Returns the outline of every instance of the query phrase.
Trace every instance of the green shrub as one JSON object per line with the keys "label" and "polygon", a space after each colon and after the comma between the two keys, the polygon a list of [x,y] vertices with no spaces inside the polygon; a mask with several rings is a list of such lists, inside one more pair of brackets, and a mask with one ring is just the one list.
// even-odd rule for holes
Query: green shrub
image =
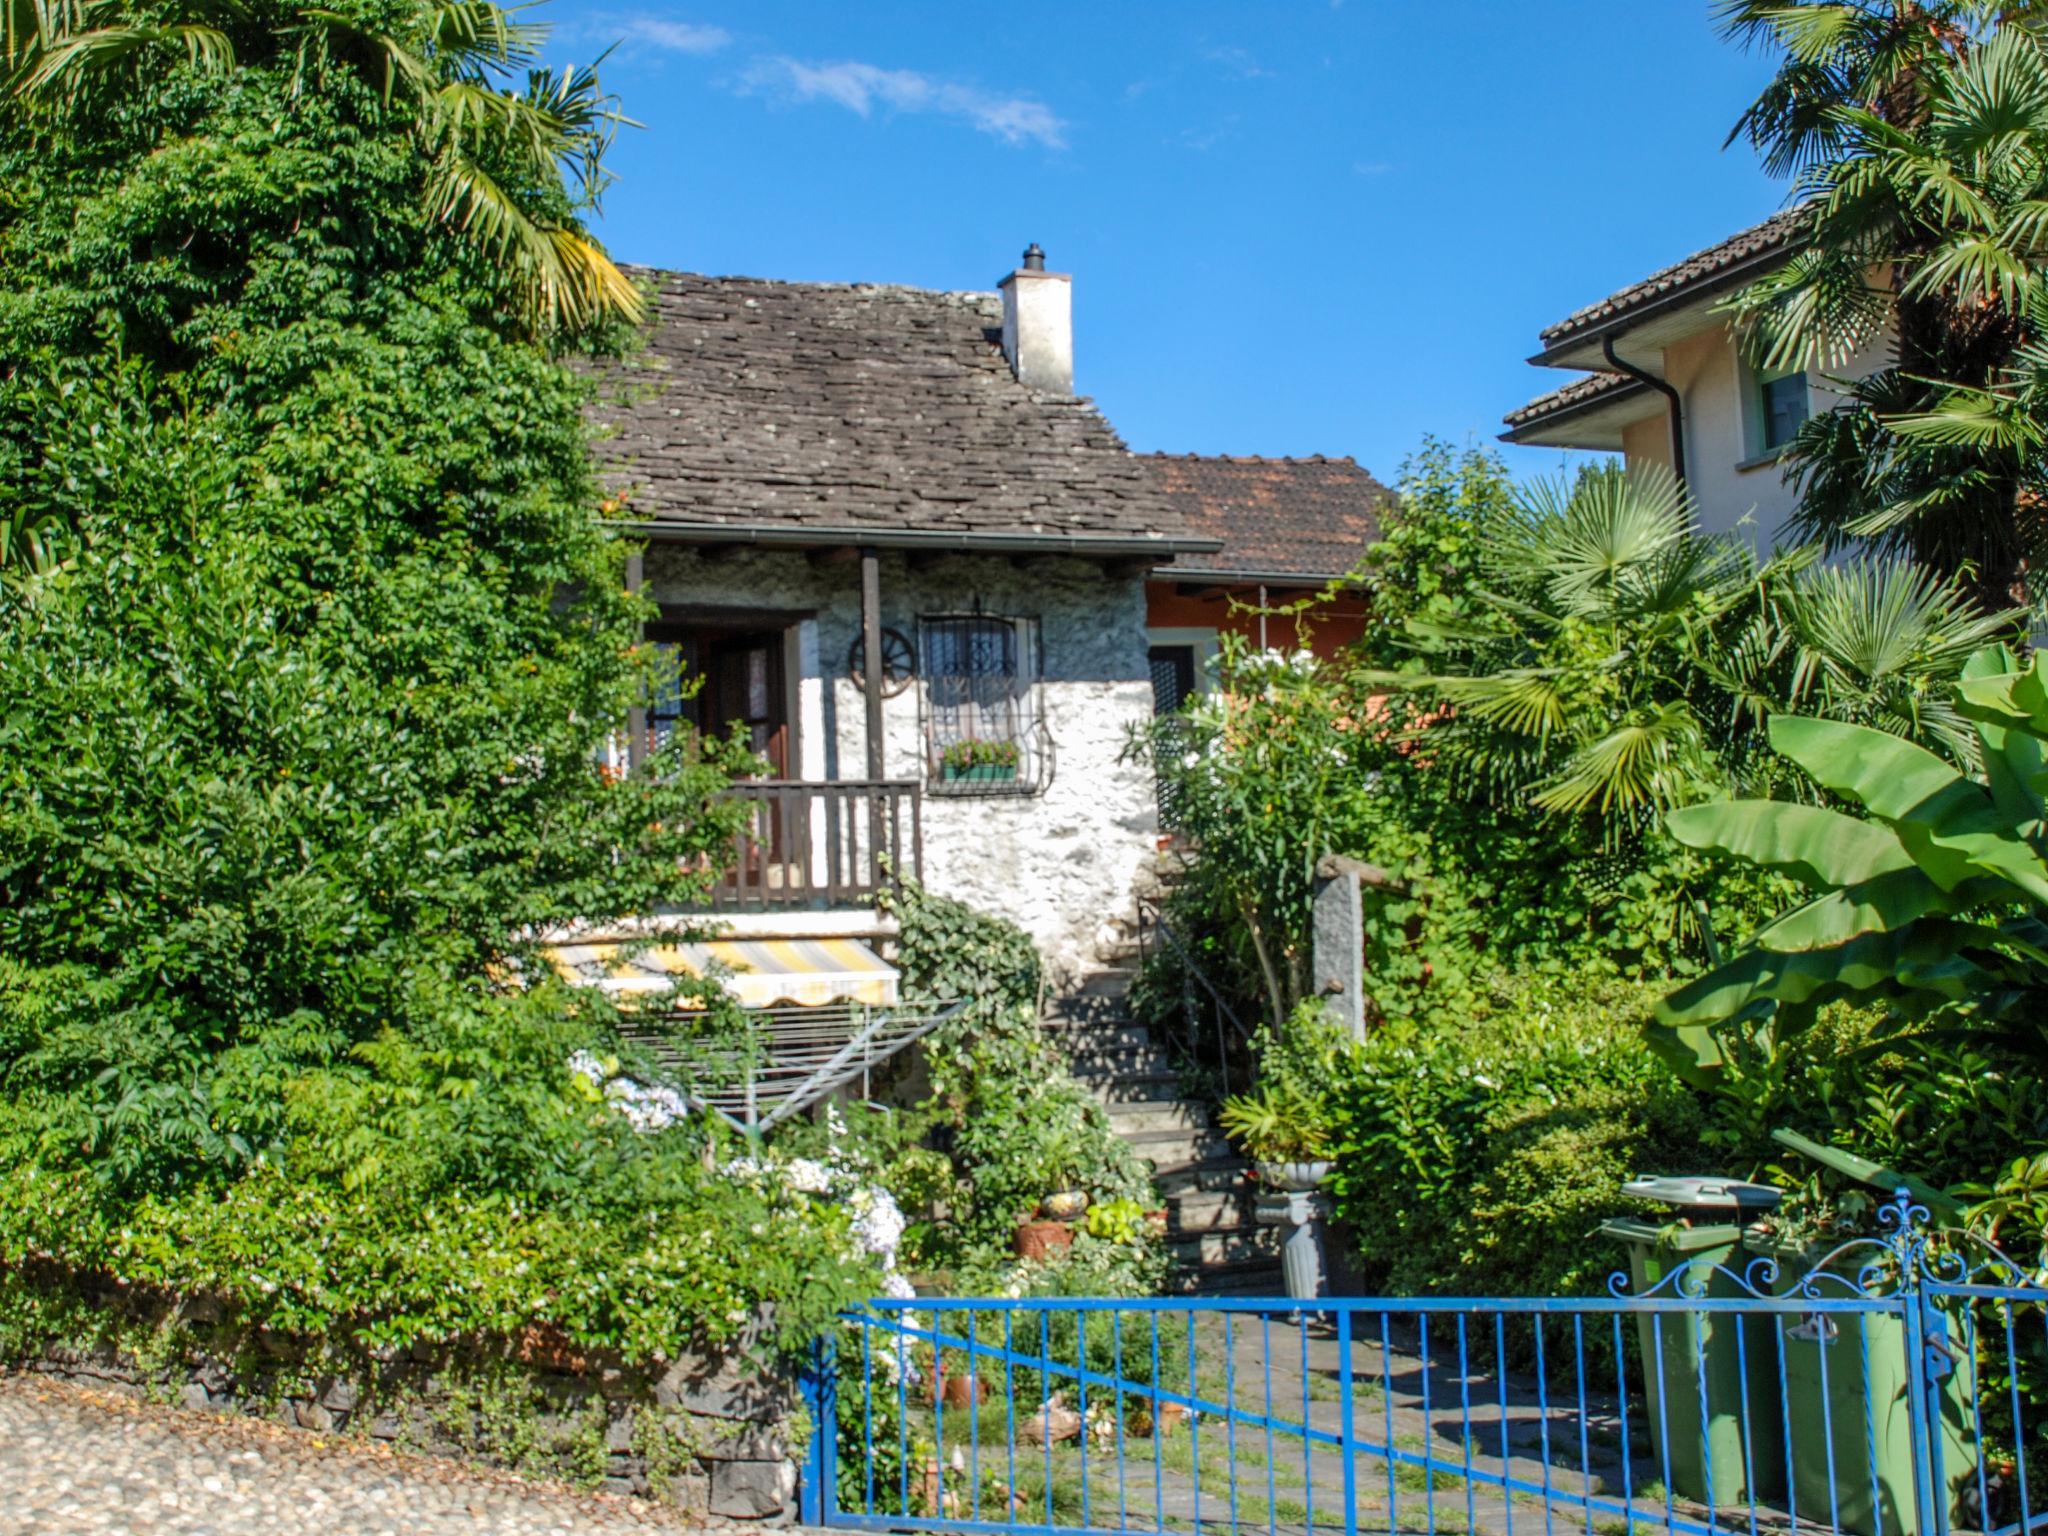
{"label": "green shrub", "polygon": [[1457,1030],[1391,1027],[1376,1034],[1351,1060],[1333,1092],[1339,1125],[1331,1187],[1370,1284],[1394,1294],[1537,1295],[1589,1293],[1621,1262],[1622,1254],[1596,1237],[1600,1220],[1629,1208],[1619,1186],[1638,1172],[1696,1172],[1704,1118],[1697,1099],[1641,1048],[1640,1027],[1656,993],[1650,986],[1613,982],[1568,986],[1542,979],[1498,979],[1489,987],[1485,1008]]}
{"label": "green shrub", "polygon": [[1075,1187],[1100,1200],[1124,1198],[1153,1203],[1148,1173],[1037,1024],[1040,960],[1027,935],[1019,927],[908,883],[890,902],[900,926],[896,957],[906,998],[937,1002],[965,999],[969,1007],[928,1036],[922,1049],[931,1095],[925,1110],[950,1156],[957,1177],[944,1230],[934,1234],[924,1257],[933,1269],[988,1268],[1008,1262],[1015,1224],[1056,1188]]}

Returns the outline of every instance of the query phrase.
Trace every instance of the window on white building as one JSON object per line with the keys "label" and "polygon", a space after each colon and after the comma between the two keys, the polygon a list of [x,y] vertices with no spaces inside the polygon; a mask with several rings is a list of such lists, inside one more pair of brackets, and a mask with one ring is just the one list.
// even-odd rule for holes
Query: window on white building
{"label": "window on white building", "polygon": [[1804,370],[1759,377],[1756,446],[1757,455],[1773,453],[1790,443],[1809,415],[1809,383]]}
{"label": "window on white building", "polygon": [[1035,620],[982,615],[927,616],[919,620],[919,649],[923,670],[922,710],[927,779],[932,788],[953,793],[1029,793],[1043,788],[1050,776],[1050,745],[1042,724],[1038,625]]}

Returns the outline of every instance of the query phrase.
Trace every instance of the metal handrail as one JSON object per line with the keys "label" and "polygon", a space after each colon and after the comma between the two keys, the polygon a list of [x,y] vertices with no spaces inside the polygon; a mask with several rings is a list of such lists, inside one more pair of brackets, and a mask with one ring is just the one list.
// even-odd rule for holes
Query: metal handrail
{"label": "metal handrail", "polygon": [[[1155,933],[1171,948],[1180,963],[1184,977],[1197,984],[1210,1000],[1216,1037],[1218,1063],[1224,1095],[1231,1093],[1230,1066],[1231,1044],[1249,1042],[1253,1032],[1195,958],[1191,950],[1166,920],[1162,906],[1141,895],[1136,901],[1141,959],[1150,959],[1147,933]],[[1191,1059],[1195,1056],[1195,1043],[1200,1027],[1195,1015],[1195,1001],[1190,988],[1183,987],[1184,1044]]]}

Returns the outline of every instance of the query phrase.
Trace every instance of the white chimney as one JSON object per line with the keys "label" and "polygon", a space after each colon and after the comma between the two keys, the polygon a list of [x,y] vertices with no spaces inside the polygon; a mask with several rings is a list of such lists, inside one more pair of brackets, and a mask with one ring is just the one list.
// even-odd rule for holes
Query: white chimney
{"label": "white chimney", "polygon": [[1003,300],[1002,348],[1019,382],[1046,394],[1073,395],[1071,275],[1045,271],[1045,252],[1034,242],[1024,253],[1022,267],[1001,280],[999,287]]}

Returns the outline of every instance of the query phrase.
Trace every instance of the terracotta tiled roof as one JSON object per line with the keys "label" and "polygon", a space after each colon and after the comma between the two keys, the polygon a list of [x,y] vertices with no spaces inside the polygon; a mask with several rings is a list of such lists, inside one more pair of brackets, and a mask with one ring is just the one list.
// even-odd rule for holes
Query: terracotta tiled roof
{"label": "terracotta tiled roof", "polygon": [[1542,418],[1611,396],[1618,396],[1648,387],[1624,374],[1601,371],[1582,377],[1535,399],[1507,415],[1503,420],[1512,429],[1528,425]]}
{"label": "terracotta tiled roof", "polygon": [[869,532],[1158,542],[1163,560],[1180,540],[1181,522],[1147,462],[1134,456],[1089,399],[1036,392],[1018,383],[1001,354],[999,296],[882,286],[810,284],[627,269],[655,286],[645,348],[622,362],[595,363],[600,399],[591,414],[606,429],[595,447],[608,484],[627,491],[633,510],[657,523],[769,526],[830,540]]}
{"label": "terracotta tiled roof", "polygon": [[1157,454],[1143,460],[1189,530],[1222,538],[1225,546],[1216,553],[1178,556],[1172,569],[1300,577],[1318,583],[1350,572],[1381,533],[1379,511],[1394,494],[1349,457],[1270,458]]}
{"label": "terracotta tiled roof", "polygon": [[1787,246],[1802,225],[1808,211],[1803,206],[1788,209],[1578,311],[1540,333],[1547,348],[1661,298],[1709,281],[1751,260]]}

